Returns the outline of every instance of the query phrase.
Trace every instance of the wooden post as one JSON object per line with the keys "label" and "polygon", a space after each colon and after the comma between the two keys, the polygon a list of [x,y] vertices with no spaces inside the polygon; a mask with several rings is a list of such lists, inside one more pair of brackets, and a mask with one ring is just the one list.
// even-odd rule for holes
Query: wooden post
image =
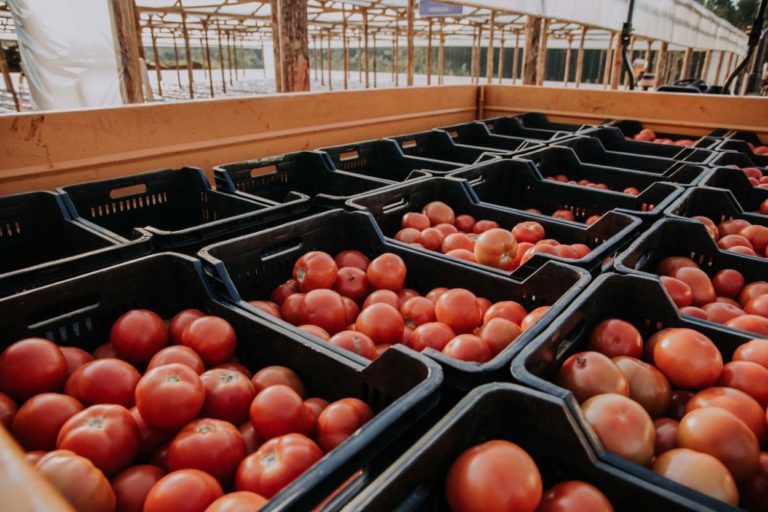
{"label": "wooden post", "polygon": [[536,85],[537,81],[537,69],[542,19],[538,17],[531,16],[529,15],[526,22],[525,29],[525,41],[523,57],[523,72],[522,81],[523,85]]}
{"label": "wooden post", "polygon": [[319,52],[319,56],[320,74],[321,85],[324,86],[325,84],[325,71],[323,49],[323,37],[322,32],[319,34],[320,38],[320,44],[318,48]]}
{"label": "wooden post", "polygon": [[716,84],[720,82],[721,80],[721,75],[722,67],[724,59],[725,52],[723,51],[719,51],[718,66],[717,64],[716,74],[714,82]]}
{"label": "wooden post", "polygon": [[318,71],[317,62],[318,62],[317,55],[317,46],[316,35],[312,34],[312,42],[311,63],[310,67],[314,72],[314,80],[317,80]]}
{"label": "wooden post", "polygon": [[342,37],[343,59],[343,86],[344,90],[348,90],[349,59],[348,47],[347,32],[347,16],[346,11],[345,4],[342,3]]}
{"label": "wooden post", "polygon": [[[365,78],[365,88],[369,88],[369,43],[368,20],[367,9],[363,9],[362,11],[364,30],[364,56]],[[375,60],[375,54],[374,57]]]}
{"label": "wooden post", "polygon": [[616,45],[613,54],[610,84],[610,89],[617,90],[620,82],[622,63],[622,49],[621,34],[617,31],[615,35]]}
{"label": "wooden post", "polygon": [[657,55],[654,74],[657,88],[664,83],[664,78],[666,66],[666,62],[668,49],[668,42],[662,41]]}
{"label": "wooden post", "polygon": [[428,30],[427,55],[426,56],[426,73],[427,85],[431,85],[432,65],[432,36],[433,38],[432,29],[432,18],[429,19]]}
{"label": "wooden post", "polygon": [[5,53],[1,43],[0,44],[0,72],[2,73],[6,89],[12,96],[15,108],[17,112],[22,112],[22,105],[19,97],[15,89],[9,69]]}
{"label": "wooden post", "polygon": [[644,59],[648,68],[649,70],[650,68],[651,58],[651,54],[653,41],[649,38],[647,41],[646,53],[645,51]]}
{"label": "wooden post", "polygon": [[487,83],[492,84],[494,72],[494,46],[495,24],[495,11],[491,10],[489,22],[489,40],[487,49],[486,68],[486,75]]}
{"label": "wooden post", "polygon": [[281,69],[281,82],[282,92],[297,92],[310,90],[309,68],[309,57],[307,15],[307,2],[298,2],[294,0],[278,0],[279,10],[279,22]]}
{"label": "wooden post", "polygon": [[187,69],[188,77],[188,83],[190,99],[194,99],[193,64],[188,31],[186,24],[186,15],[183,9],[181,13],[182,27],[182,34],[184,38]]}
{"label": "wooden post", "polygon": [[204,42],[204,46],[207,65],[208,72],[209,88],[212,99],[215,95],[213,81],[212,73],[212,69],[208,36],[208,21],[204,22],[203,21]]}
{"label": "wooden post", "polygon": [[444,20],[441,20],[440,23],[439,41],[438,52],[438,84],[443,86],[444,80],[445,49],[445,35],[443,30],[444,26]]}
{"label": "wooden post", "polygon": [[[628,57],[630,68],[634,70],[633,64],[634,58],[633,54],[634,50],[634,46],[636,39],[633,35],[630,40],[630,44],[628,52]],[[625,71],[622,64],[620,76],[624,75],[623,83],[625,88],[629,88],[629,76]]]}
{"label": "wooden post", "polygon": [[179,88],[181,88],[181,78],[179,58],[178,52],[178,48],[175,31],[173,31],[170,33],[172,34],[174,54],[174,59],[177,77],[177,83]]}
{"label": "wooden post", "polygon": [[218,45],[219,57],[220,71],[223,93],[227,93],[226,84],[226,78],[224,64],[224,56],[223,49],[221,41],[221,33],[220,24],[218,20],[216,22],[217,44]]}
{"label": "wooden post", "polygon": [[475,84],[474,83],[475,71],[477,63],[476,60],[477,33],[477,27],[475,26],[473,30],[473,37],[471,53],[470,72],[471,83]]}
{"label": "wooden post", "polygon": [[151,40],[153,52],[154,63],[158,85],[158,95],[161,96],[163,95],[162,86],[162,77],[161,72],[160,57],[157,48],[157,43],[155,29],[150,16],[149,24]]}
{"label": "wooden post", "polygon": [[515,31],[515,44],[513,56],[512,73],[512,85],[516,84],[518,79],[519,73],[519,64],[520,58],[519,53],[520,31],[519,29]]}
{"label": "wooden post", "polygon": [[708,74],[709,68],[711,64],[712,50],[706,50],[705,57],[702,68],[699,78],[706,80]]}
{"label": "wooden post", "polygon": [[603,88],[607,87],[610,81],[611,72],[612,66],[612,51],[615,34],[614,32],[609,32],[609,44],[608,48],[606,52],[604,64],[603,83]]}
{"label": "wooden post", "polygon": [[476,50],[476,56],[475,60],[476,64],[476,70],[475,79],[474,83],[479,85],[480,81],[481,63],[481,56],[482,38],[483,28],[482,24],[478,24],[478,36]]}
{"label": "wooden post", "polygon": [[273,47],[274,66],[274,70],[276,89],[278,93],[283,91],[282,83],[282,79],[280,47],[280,19],[279,14],[280,5],[279,0],[270,0],[271,22],[271,31]]}
{"label": "wooden post", "polygon": [[584,50],[585,42],[588,28],[585,24],[581,29],[579,49],[577,56],[577,60],[575,78],[575,84],[576,88],[579,88],[582,80],[583,71],[584,55]]}
{"label": "wooden post", "polygon": [[362,37],[360,32],[358,31],[358,41],[356,56],[358,76],[358,82],[361,83],[363,82],[362,75]]}
{"label": "wooden post", "polygon": [[230,86],[234,85],[233,76],[233,72],[232,49],[232,36],[231,31],[226,31],[227,39],[227,64],[229,79]]}
{"label": "wooden post", "polygon": [[408,0],[406,13],[407,15],[407,47],[406,60],[407,86],[414,86],[414,30],[415,8],[415,0]]}
{"label": "wooden post", "polygon": [[394,71],[395,85],[399,87],[399,72],[400,68],[399,61],[399,29],[396,25],[395,34],[395,43],[394,64]]}
{"label": "wooden post", "polygon": [[729,57],[725,75],[724,82],[730,76],[734,58],[735,53],[729,52]]}
{"label": "wooden post", "polygon": [[547,50],[548,36],[548,29],[550,22],[546,17],[541,23],[541,41],[538,50],[538,56],[536,80],[536,85],[543,85],[546,73]]}
{"label": "wooden post", "polygon": [[[241,68],[243,80],[246,78],[246,72],[248,68],[248,65],[246,57],[245,48],[245,37],[241,37],[239,50],[240,52],[240,59],[242,64]],[[264,49],[263,40],[262,39],[261,44],[262,56]],[[264,69],[264,76],[266,79],[266,72]]]}
{"label": "wooden post", "polygon": [[377,60],[376,56],[377,52],[377,48],[376,44],[377,36],[378,31],[375,31],[372,36],[372,41],[373,57],[372,61],[373,69],[373,87],[377,89]]}
{"label": "wooden post", "polygon": [[395,82],[397,63],[397,38],[396,34],[397,30],[395,28],[395,32],[393,32],[392,49],[391,64],[392,82]]}
{"label": "wooden post", "polygon": [[[133,1],[125,0],[111,0],[112,18],[119,51],[119,68],[122,79],[121,89],[123,98],[126,103],[139,103],[143,101],[143,93],[140,63],[140,41],[136,29],[136,18]],[[6,81],[6,86],[12,95],[17,111],[21,111],[21,104],[8,74]],[[0,53],[3,53],[0,66],[7,70],[7,63],[4,54],[0,48]]]}
{"label": "wooden post", "polygon": [[505,52],[504,26],[502,25],[500,28],[501,31],[500,36],[500,48],[498,62],[498,83],[502,85],[504,64]]}
{"label": "wooden post", "polygon": [[693,52],[693,48],[687,48],[684,54],[683,64],[680,72],[679,79],[689,78],[690,74],[689,70]]}
{"label": "wooden post", "polygon": [[329,90],[331,91],[333,90],[332,81],[332,58],[331,37],[331,33],[329,29],[328,36],[328,45],[327,43],[328,53],[327,57],[328,61],[328,82]]}
{"label": "wooden post", "polygon": [[[237,50],[238,50],[236,45],[237,43],[237,37],[236,33],[232,34],[233,60],[235,80],[240,80],[239,74],[239,70]],[[263,52],[263,43],[262,45],[262,54]]]}
{"label": "wooden post", "polygon": [[570,69],[570,65],[572,50],[572,36],[569,34],[567,37],[567,47],[565,60],[564,81],[564,87],[567,87],[569,82]]}

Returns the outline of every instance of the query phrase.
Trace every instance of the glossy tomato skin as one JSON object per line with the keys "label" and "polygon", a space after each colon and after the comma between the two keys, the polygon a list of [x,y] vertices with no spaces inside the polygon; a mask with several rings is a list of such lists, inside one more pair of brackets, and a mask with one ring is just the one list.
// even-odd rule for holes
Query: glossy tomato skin
{"label": "glossy tomato skin", "polygon": [[229,493],[221,497],[211,504],[206,510],[206,512],[255,512],[259,510],[266,504],[268,500],[262,496],[252,492],[246,491],[239,491]]}
{"label": "glossy tomato skin", "polygon": [[576,399],[580,403],[596,395],[607,393],[617,393],[628,396],[630,391],[629,382],[619,367],[608,357],[598,352],[587,351],[574,354],[564,361],[558,372],[557,383],[561,386],[571,391]]}
{"label": "glossy tomato skin", "polygon": [[757,401],[746,393],[737,389],[729,387],[710,387],[694,395],[687,403],[685,409],[686,413],[702,407],[715,407],[723,409],[732,413],[742,421],[752,430],[760,444],[765,440],[767,427],[765,419],[764,410]]}
{"label": "glossy tomato skin", "polygon": [[192,369],[182,364],[172,363],[151,370],[144,374],[136,387],[136,405],[139,412],[148,426],[168,431],[175,431],[199,415],[204,404],[205,396],[205,388],[198,374]]}
{"label": "glossy tomato skin", "polygon": [[135,398],[134,394],[136,386],[141,376],[133,366],[122,360],[110,358],[103,358],[87,363],[76,370],[69,378],[66,383],[65,392],[85,404],[118,404],[130,409],[134,404]]}
{"label": "glossy tomato skin", "polygon": [[37,469],[62,495],[75,509],[96,512],[111,512],[115,509],[116,498],[108,479],[104,475],[91,461],[68,450],[56,450],[43,455],[35,465]]}
{"label": "glossy tomato skin", "polygon": [[137,465],[126,469],[115,477],[112,482],[112,487],[116,497],[117,508],[116,512],[142,512],[147,495],[151,489],[167,472],[161,468],[153,465]]}
{"label": "glossy tomato skin", "polygon": [[484,324],[478,332],[478,336],[487,343],[491,351],[493,357],[499,354],[517,338],[522,332],[519,326],[513,322],[504,318],[492,318],[492,319]]}
{"label": "glossy tomato skin", "polygon": [[[474,254],[478,263],[505,270],[514,270],[518,248],[518,245],[512,233],[504,229],[498,227],[483,232],[478,238],[474,247]],[[476,230],[479,223],[474,226]]]}
{"label": "glossy tomato skin", "polygon": [[654,455],[655,431],[654,425],[649,415],[638,403],[623,395],[610,393],[593,396],[582,404],[582,410],[587,421],[597,435],[606,450],[641,465],[648,465]]}
{"label": "glossy tomato skin", "polygon": [[435,304],[435,313],[437,321],[448,325],[456,334],[471,333],[473,329],[481,325],[483,318],[483,314],[477,302],[477,297],[469,290],[459,288],[455,288],[446,291],[440,295]]}
{"label": "glossy tomato skin", "polygon": [[223,495],[223,490],[215,478],[205,472],[194,469],[186,469],[169,473],[153,486],[147,496],[144,507],[144,512],[204,512],[207,507]]}
{"label": "glossy tomato skin", "polygon": [[405,327],[404,319],[398,310],[389,304],[377,303],[362,310],[355,323],[355,330],[363,333],[369,337],[375,344],[386,343],[396,343],[401,341]]}
{"label": "glossy tomato skin", "polygon": [[246,455],[245,441],[237,428],[227,421],[204,418],[188,423],[171,441],[168,452],[168,468],[172,471],[183,469],[198,469],[204,471],[214,477],[225,487],[231,481],[240,462]]}
{"label": "glossy tomato skin", "polygon": [[343,299],[341,295],[333,290],[321,289],[316,289],[307,293],[304,299],[302,314],[303,323],[316,325],[322,328],[332,335],[344,329],[347,322],[347,314]]}
{"label": "glossy tomato skin", "polygon": [[175,344],[181,343],[181,336],[185,328],[193,321],[206,315],[203,311],[196,309],[187,309],[181,311],[174,316],[169,323],[168,332],[170,341]]}
{"label": "glossy tomato skin", "polygon": [[326,253],[319,251],[310,251],[299,258],[295,264],[293,271],[293,277],[296,281],[300,290],[305,293],[315,289],[332,288],[336,280],[338,271],[338,267],[334,259]]}
{"label": "glossy tomato skin", "polygon": [[549,310],[551,306],[541,306],[533,310],[528,313],[523,320],[520,325],[523,332],[529,329],[539,321]]}
{"label": "glossy tomato skin", "polygon": [[613,508],[610,502],[602,492],[595,487],[585,482],[579,481],[565,481],[557,484],[545,491],[539,506],[536,512],[613,512]]}
{"label": "glossy tomato skin", "polygon": [[14,418],[18,410],[18,407],[15,401],[8,395],[0,391],[0,425],[3,425],[7,430],[11,430]]}
{"label": "glossy tomato skin", "polygon": [[436,321],[435,310],[435,304],[423,297],[414,297],[409,299],[400,305],[400,312],[405,320],[405,325],[411,329],[415,329],[416,327],[425,323]]}
{"label": "glossy tomato skin", "polygon": [[654,367],[638,359],[624,356],[620,356],[612,359],[627,379],[630,391],[629,396],[643,407],[653,419],[662,415],[668,410],[671,403],[671,387],[666,377]]}
{"label": "glossy tomato skin", "polygon": [[301,396],[288,386],[279,384],[266,388],[257,394],[250,406],[250,419],[257,433],[264,439],[270,439],[290,433],[298,433],[308,435],[314,426],[315,419],[312,411],[304,402]]}
{"label": "glossy tomato skin", "polygon": [[742,274],[736,270],[732,269],[723,269],[716,273],[712,280],[714,289],[718,296],[733,298],[737,297],[741,291],[745,283],[745,280]]}
{"label": "glossy tomato skin", "polygon": [[756,363],[749,361],[733,361],[728,363],[724,366],[718,382],[720,385],[737,389],[743,391],[755,399],[764,407],[768,406],[768,369]]}
{"label": "glossy tomato skin", "polygon": [[656,458],[653,464],[653,471],[665,477],[734,506],[738,504],[739,497],[736,485],[727,468],[718,460],[710,455],[685,448],[679,448],[668,451]]}
{"label": "glossy tomato skin", "polygon": [[182,344],[191,348],[199,355],[206,365],[211,366],[225,362],[234,355],[237,339],[233,327],[224,319],[214,316],[205,316],[191,322],[182,333]]}
{"label": "glossy tomato skin", "polygon": [[368,336],[361,332],[349,330],[345,330],[338,333],[328,341],[332,344],[359,355],[367,359],[372,360],[376,358],[376,345]]}
{"label": "glossy tomato skin", "polygon": [[768,368],[768,340],[764,339],[753,339],[739,346],[733,354],[733,361],[749,361],[757,363],[766,368]]}
{"label": "glossy tomato skin", "polygon": [[156,353],[150,361],[147,367],[148,371],[164,364],[177,363],[188,366],[201,375],[205,370],[205,366],[199,355],[192,349],[182,345],[174,345],[163,349]]}
{"label": "glossy tomato skin", "polygon": [[113,475],[131,464],[138,452],[140,440],[138,428],[129,410],[119,405],[94,405],[70,417],[60,429],[57,441],[57,448],[69,450],[90,460],[108,476]]}
{"label": "glossy tomato skin", "polygon": [[454,224],[455,220],[455,214],[452,208],[442,201],[433,201],[424,206],[421,213],[429,218],[431,225],[437,225],[443,223]]}
{"label": "glossy tomato skin", "polygon": [[642,337],[638,330],[631,324],[625,321],[618,319],[608,319],[598,324],[592,331],[589,338],[589,346],[590,350],[595,350],[609,357],[626,356],[636,358],[641,357],[643,352],[643,342]]}
{"label": "glossy tomato skin", "polygon": [[501,301],[492,305],[484,312],[483,321],[485,324],[494,318],[504,318],[513,322],[519,326],[528,313],[524,307],[519,303],[515,301]]}
{"label": "glossy tomato skin", "polygon": [[661,454],[676,448],[678,447],[677,438],[679,423],[678,421],[671,418],[659,418],[654,421],[654,427],[656,432],[654,448],[654,455],[658,457]]}
{"label": "glossy tomato skin", "polygon": [[432,348],[441,352],[447,343],[456,336],[454,331],[448,325],[438,322],[430,322],[419,326],[413,331],[412,335],[407,344],[412,349],[419,352],[427,348]]}
{"label": "glossy tomato skin", "polygon": [[404,261],[397,255],[390,253],[385,253],[374,259],[369,265],[366,271],[367,278],[371,288],[376,290],[383,289],[398,291],[404,287],[407,271]]}
{"label": "glossy tomato skin", "polygon": [[292,433],[271,439],[265,443],[254,453],[243,460],[237,470],[235,481],[235,488],[240,491],[251,491],[267,498],[271,497],[288,485],[323,457],[321,449],[309,438],[301,434]]}
{"label": "glossy tomato skin", "polygon": [[17,441],[27,450],[42,450],[49,451],[55,449],[58,433],[67,420],[84,409],[83,405],[75,399],[66,395],[55,393],[44,393],[35,396],[26,401],[18,411],[13,421],[13,428],[12,432]]}
{"label": "glossy tomato skin", "polygon": [[653,349],[653,361],[656,367],[665,375],[672,385],[686,389],[697,389],[710,386],[716,382],[723,368],[723,361],[720,352],[711,340],[697,331],[685,328],[673,328],[665,331],[657,340]]}
{"label": "glossy tomato skin", "polygon": [[241,424],[238,429],[245,443],[246,455],[249,455],[255,451],[264,442],[256,432],[250,420]]}
{"label": "glossy tomato skin", "polygon": [[60,391],[67,377],[68,368],[66,359],[57,345],[45,339],[39,338],[29,338],[13,343],[0,354],[0,391],[4,392],[16,400],[22,401],[34,395],[45,392],[55,392]]}
{"label": "glossy tomato skin", "polygon": [[147,363],[160,350],[168,344],[168,331],[161,317],[149,310],[131,310],[120,316],[113,325],[110,332],[110,343],[121,358],[132,363]]}
{"label": "glossy tomato skin", "polygon": [[298,375],[294,371],[287,367],[274,365],[263,368],[254,374],[252,381],[254,389],[257,394],[266,388],[273,385],[282,384],[291,388],[302,398],[306,396],[305,386]]}
{"label": "glossy tomato skin", "polygon": [[66,347],[59,347],[66,360],[68,369],[66,374],[69,376],[79,367],[93,360],[93,356],[84,350],[77,347],[64,346]]}
{"label": "glossy tomato skin", "polygon": [[354,398],[347,398],[329,404],[320,414],[317,423],[317,440],[319,445],[324,452],[328,452],[343,442],[373,417],[373,412],[366,403]]}
{"label": "glossy tomato skin", "polygon": [[275,303],[281,307],[286,298],[300,291],[296,282],[295,279],[289,279],[284,283],[276,287],[271,294],[270,299]]}
{"label": "glossy tomato skin", "polygon": [[255,391],[251,380],[239,372],[222,369],[212,369],[203,373],[200,378],[205,389],[205,399],[201,415],[205,417],[227,421],[234,424],[240,424],[248,418],[250,403],[255,395]]}
{"label": "glossy tomato skin", "polygon": [[477,336],[470,334],[462,334],[457,336],[448,342],[443,349],[443,353],[454,358],[464,361],[483,363],[491,360],[493,356],[492,352],[488,344],[484,340]]}
{"label": "glossy tomato skin", "polygon": [[334,286],[334,290],[343,296],[348,297],[355,301],[362,301],[367,295],[369,291],[369,287],[366,273],[362,269],[355,267],[341,267],[338,272],[337,279]]}
{"label": "glossy tomato skin", "polygon": [[[370,263],[369,258],[361,252],[356,250],[346,250],[337,254],[335,258],[338,268],[347,267],[354,267],[365,271]],[[427,220],[427,225],[418,229],[424,229],[429,226]]]}
{"label": "glossy tomato skin", "polygon": [[459,456],[451,466],[446,481],[446,496],[450,509],[456,512],[465,512],[499,510],[516,511],[535,511],[542,497],[542,485],[541,476],[535,463],[523,449],[511,442],[500,440],[491,440],[468,449]]}
{"label": "glossy tomato skin", "polygon": [[138,429],[140,441],[138,456],[138,460],[145,460],[150,458],[160,446],[170,441],[174,435],[174,432],[165,431],[148,426],[135,406],[131,410],[131,414]]}

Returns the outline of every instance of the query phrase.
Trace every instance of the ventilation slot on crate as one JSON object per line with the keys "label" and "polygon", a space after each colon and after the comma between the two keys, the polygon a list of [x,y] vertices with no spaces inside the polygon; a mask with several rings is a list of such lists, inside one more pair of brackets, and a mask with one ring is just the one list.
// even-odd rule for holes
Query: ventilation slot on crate
{"label": "ventilation slot on crate", "polygon": [[8,238],[22,234],[21,233],[21,226],[19,222],[15,221],[16,222],[4,224],[5,226],[0,225],[0,238]]}

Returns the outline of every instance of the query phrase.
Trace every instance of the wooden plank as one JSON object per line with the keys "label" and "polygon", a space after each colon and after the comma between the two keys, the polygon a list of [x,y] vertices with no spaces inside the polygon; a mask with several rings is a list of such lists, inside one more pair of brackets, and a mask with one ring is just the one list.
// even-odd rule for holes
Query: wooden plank
{"label": "wooden plank", "polygon": [[279,0],[270,0],[271,28],[271,32],[273,48],[274,68],[274,75],[276,92],[283,92],[282,83],[281,58],[280,51],[280,24],[279,11],[280,5]]}
{"label": "wooden plank", "polygon": [[540,44],[539,42],[538,52],[536,74],[536,85],[543,85],[546,72],[548,37],[548,31],[550,23],[550,19],[546,18],[541,23]]}
{"label": "wooden plank", "polygon": [[213,83],[212,68],[210,53],[210,49],[208,35],[208,26],[207,22],[203,23],[204,45],[204,49],[207,65],[208,75],[209,87],[211,98],[215,96]]}
{"label": "wooden plank", "polygon": [[680,80],[690,77],[690,66],[693,52],[693,48],[687,48],[684,54],[684,58],[679,77]]}
{"label": "wooden plank", "polygon": [[312,63],[311,67],[314,72],[314,80],[317,81],[318,77],[318,56],[317,49],[318,51],[317,42],[317,36],[313,34],[312,38],[313,44],[312,59]]}
{"label": "wooden plank", "polygon": [[537,71],[539,48],[541,36],[541,18],[534,17],[529,15],[525,25],[525,42],[523,54],[523,66],[522,85],[535,85],[537,78]]}
{"label": "wooden plank", "polygon": [[426,62],[426,73],[427,85],[431,85],[432,67],[432,49],[433,27],[432,20],[430,17],[428,27],[427,47]]}
{"label": "wooden plank", "polygon": [[666,63],[668,51],[668,42],[662,41],[657,57],[654,74],[656,81],[656,87],[663,85],[665,81],[666,67]]}
{"label": "wooden plank", "polygon": [[498,62],[498,83],[501,84],[503,79],[503,74],[505,51],[505,47],[504,26],[501,27],[500,42],[500,48]]}
{"label": "wooden plank", "polygon": [[280,54],[281,82],[282,92],[298,92],[310,90],[309,69],[308,31],[307,22],[307,3],[290,0],[278,0],[280,25]]}
{"label": "wooden plank", "polygon": [[180,66],[177,41],[175,31],[172,34],[174,53],[174,59],[177,77],[177,84],[180,90],[181,88],[181,77]]}
{"label": "wooden plank", "polygon": [[345,4],[342,3],[342,38],[343,60],[343,89],[348,90],[349,70],[349,53],[347,35],[347,30],[348,26],[347,21],[347,16]]}
{"label": "wooden plank", "polygon": [[408,0],[406,13],[407,15],[407,31],[406,68],[407,86],[414,86],[414,54],[415,56],[414,39],[415,5],[415,0]]}
{"label": "wooden plank", "polygon": [[476,110],[477,86],[456,86],[358,90],[329,93],[300,93],[231,98],[205,101],[139,105],[116,108],[0,116],[0,194],[33,189],[48,189],[70,183],[130,174],[163,167],[200,166],[209,171],[214,164],[423,130],[473,120]]}
{"label": "wooden plank", "polygon": [[621,35],[618,31],[615,36],[616,42],[613,54],[610,84],[610,89],[614,90],[618,89],[620,81],[622,66],[622,61],[623,45],[621,39]]}
{"label": "wooden plank", "polygon": [[331,36],[331,31],[328,32],[327,51],[328,83],[329,91],[333,91],[332,78],[332,59]]}
{"label": "wooden plank", "polygon": [[610,81],[611,72],[612,68],[612,48],[615,37],[615,32],[610,32],[608,43],[608,47],[606,51],[604,62],[603,77],[603,88],[607,87]]}
{"label": "wooden plank", "polygon": [[[112,11],[112,22],[119,50],[119,59],[120,73],[122,85],[121,90],[123,98],[126,103],[142,103],[143,95],[140,61],[139,40],[137,36],[133,0],[112,0],[110,4]],[[6,81],[6,87],[12,95],[17,112],[21,110],[21,104],[8,74]],[[4,71],[4,77],[6,76],[7,64],[4,53],[0,47],[0,66]]]}
{"label": "wooden plank", "polygon": [[160,57],[157,47],[157,42],[156,37],[155,28],[151,21],[149,23],[151,41],[153,52],[154,65],[156,74],[158,89],[158,95],[162,97],[163,93],[162,86],[162,79]]}
{"label": "wooden plank", "polygon": [[216,23],[217,45],[218,45],[219,57],[220,71],[223,94],[227,92],[226,83],[226,74],[224,58],[224,54],[222,44],[222,35],[219,21],[217,19]]}
{"label": "wooden plank", "polygon": [[193,70],[193,66],[189,34],[187,29],[185,13],[182,11],[181,15],[182,25],[182,30],[185,46],[185,55],[187,67],[188,79],[188,87],[190,99],[194,99],[194,89]]}
{"label": "wooden plank", "polygon": [[439,42],[438,53],[438,84],[443,86],[444,80],[445,53],[445,43],[444,24],[444,20],[441,20],[440,23]]}
{"label": "wooden plank", "polygon": [[227,64],[229,80],[230,85],[234,85],[233,76],[233,71],[232,48],[232,36],[231,31],[227,31]]}
{"label": "wooden plank", "polygon": [[367,9],[362,10],[364,25],[364,45],[365,43],[364,52],[365,81],[365,88],[369,88],[369,37],[368,14]]}
{"label": "wooden plank", "polygon": [[702,66],[702,69],[699,75],[699,78],[707,80],[706,79],[710,67],[712,54],[712,50],[706,50],[704,62]]}
{"label": "wooden plank", "polygon": [[564,79],[563,85],[567,88],[569,81],[570,69],[570,65],[572,50],[572,36],[568,34],[567,39],[567,47],[565,60]]}
{"label": "wooden plank", "polygon": [[516,29],[515,34],[515,44],[513,56],[512,75],[512,83],[515,84],[517,83],[519,72],[519,51],[520,31]]}
{"label": "wooden plank", "polygon": [[494,44],[495,14],[496,14],[495,10],[491,10],[489,21],[489,38],[486,59],[486,80],[488,84],[492,83],[494,74]]}
{"label": "wooden plank", "polygon": [[583,72],[584,54],[584,50],[585,42],[588,30],[588,26],[584,25],[581,29],[579,47],[577,55],[577,61],[575,75],[575,84],[576,88],[579,88],[581,84]]}

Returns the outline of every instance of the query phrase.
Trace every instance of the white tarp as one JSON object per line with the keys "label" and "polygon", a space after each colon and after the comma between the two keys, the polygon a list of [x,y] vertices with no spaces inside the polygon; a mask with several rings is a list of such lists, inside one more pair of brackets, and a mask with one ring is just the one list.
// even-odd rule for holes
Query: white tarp
{"label": "white tarp", "polygon": [[62,109],[119,105],[123,103],[115,42],[113,35],[110,2],[103,0],[10,0],[8,4],[13,16],[22,58],[22,65],[27,78],[34,107],[39,110]]}

